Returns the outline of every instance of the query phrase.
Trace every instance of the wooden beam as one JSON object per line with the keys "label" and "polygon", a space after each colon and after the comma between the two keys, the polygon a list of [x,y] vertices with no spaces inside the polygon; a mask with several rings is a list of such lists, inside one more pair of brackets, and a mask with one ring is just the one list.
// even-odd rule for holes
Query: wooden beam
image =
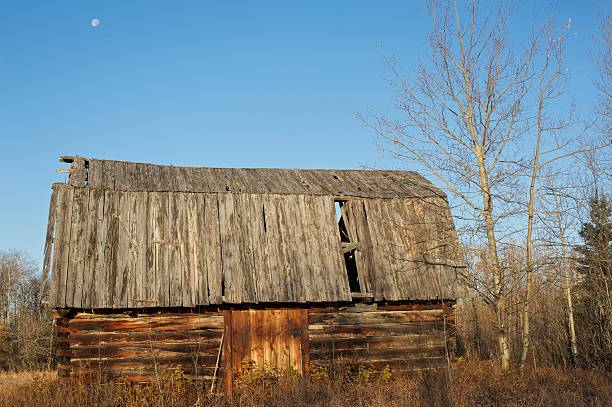
{"label": "wooden beam", "polygon": [[369,299],[373,298],[373,294],[371,293],[353,292],[351,294],[352,299]]}
{"label": "wooden beam", "polygon": [[342,242],[342,252],[345,253],[346,253],[353,250],[357,250],[360,248],[360,244],[359,242],[353,243]]}

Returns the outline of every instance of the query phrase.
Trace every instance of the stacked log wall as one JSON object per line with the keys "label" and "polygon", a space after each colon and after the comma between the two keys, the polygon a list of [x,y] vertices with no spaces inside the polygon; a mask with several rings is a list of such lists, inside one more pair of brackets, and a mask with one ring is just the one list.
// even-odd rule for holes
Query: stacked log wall
{"label": "stacked log wall", "polygon": [[[58,350],[58,373],[64,377],[78,378],[87,381],[153,382],[161,375],[180,372],[184,377],[200,380],[211,380],[214,374],[220,349],[223,330],[223,315],[217,311],[203,314],[196,313],[174,314],[148,314],[132,317],[122,314],[113,315],[103,314],[78,313],[70,319],[57,320]],[[62,350],[59,343],[65,343]],[[223,374],[218,370],[217,377]]]}
{"label": "stacked log wall", "polygon": [[309,314],[310,362],[324,364],[343,362],[352,365],[363,366],[375,372],[381,371],[387,367],[394,373],[398,373],[445,366],[455,351],[455,338],[454,315],[451,308],[442,303],[435,305],[416,305],[384,306],[368,308],[351,307],[341,310],[330,308],[311,309]]}
{"label": "stacked log wall", "polygon": [[[56,317],[58,376],[82,379],[89,381],[151,382],[167,372],[180,372],[184,377],[200,380],[212,380],[217,364],[216,381],[228,383],[232,374],[226,376],[225,365],[232,365],[227,372],[239,373],[244,362],[263,363],[264,367],[290,367],[301,372],[309,364],[346,363],[355,366],[364,366],[377,373],[388,367],[395,374],[422,369],[442,367],[452,358],[456,346],[453,309],[445,304],[411,305],[354,306],[318,308],[229,310],[200,313],[118,314],[96,314],[79,312],[69,317]],[[279,316],[268,329],[258,329],[271,315]],[[270,358],[277,353],[282,356],[285,350],[288,358]],[[263,343],[272,346],[268,355]],[[291,358],[292,345],[296,350]],[[302,318],[288,318],[294,315]]]}

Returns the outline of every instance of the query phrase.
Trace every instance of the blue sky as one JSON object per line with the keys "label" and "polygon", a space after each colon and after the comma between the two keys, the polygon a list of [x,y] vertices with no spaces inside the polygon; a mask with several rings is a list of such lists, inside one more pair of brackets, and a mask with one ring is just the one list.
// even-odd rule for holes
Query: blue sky
{"label": "blue sky", "polygon": [[[181,165],[233,167],[357,168],[363,165],[380,168],[406,168],[406,164],[391,161],[377,150],[373,135],[355,116],[355,112],[392,112],[394,95],[385,79],[390,76],[383,63],[384,56],[394,56],[407,73],[426,52],[425,39],[430,27],[424,1],[368,1],[248,2],[101,0],[55,1],[1,0],[0,7],[0,179],[3,191],[0,200],[0,249],[22,249],[41,261],[51,183],[61,181],[59,154]],[[596,31],[596,14],[606,3],[597,1],[561,1],[553,2],[516,1],[511,30],[523,34],[552,10],[562,22],[571,16],[573,23],[567,58],[572,78],[567,94],[587,115],[594,100],[593,69],[589,56]],[[90,26],[93,17],[101,21],[97,28]]]}

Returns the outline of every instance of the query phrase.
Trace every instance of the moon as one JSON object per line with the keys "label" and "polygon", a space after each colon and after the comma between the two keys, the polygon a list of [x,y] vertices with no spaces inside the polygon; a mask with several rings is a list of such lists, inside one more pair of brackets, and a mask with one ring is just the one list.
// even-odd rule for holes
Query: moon
{"label": "moon", "polygon": [[90,23],[93,28],[95,28],[99,26],[100,22],[101,21],[97,18],[93,18]]}

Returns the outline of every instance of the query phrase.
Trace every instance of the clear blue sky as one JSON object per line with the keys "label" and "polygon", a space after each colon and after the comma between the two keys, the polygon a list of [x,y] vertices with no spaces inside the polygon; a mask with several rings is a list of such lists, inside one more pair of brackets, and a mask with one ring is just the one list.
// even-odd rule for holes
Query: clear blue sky
{"label": "clear blue sky", "polygon": [[[355,112],[390,112],[393,107],[392,93],[385,79],[388,75],[382,57],[394,55],[407,72],[426,51],[425,41],[430,25],[423,1],[363,1],[243,2],[123,0],[1,0],[0,11],[0,249],[22,249],[41,261],[51,183],[64,179],[55,171],[59,154],[181,165],[203,166],[357,168],[363,165],[381,168],[406,165],[388,160],[377,151],[372,133],[355,118]],[[547,15],[551,7],[560,21],[572,17],[572,40],[569,45],[568,62],[572,76],[570,94],[582,109],[590,109],[595,94],[592,84],[593,69],[588,54],[593,45],[597,10],[606,5],[599,1],[566,1],[546,2],[517,0],[511,27],[518,32],[527,32],[535,21]],[[101,21],[97,28],[90,26],[93,17]]]}

